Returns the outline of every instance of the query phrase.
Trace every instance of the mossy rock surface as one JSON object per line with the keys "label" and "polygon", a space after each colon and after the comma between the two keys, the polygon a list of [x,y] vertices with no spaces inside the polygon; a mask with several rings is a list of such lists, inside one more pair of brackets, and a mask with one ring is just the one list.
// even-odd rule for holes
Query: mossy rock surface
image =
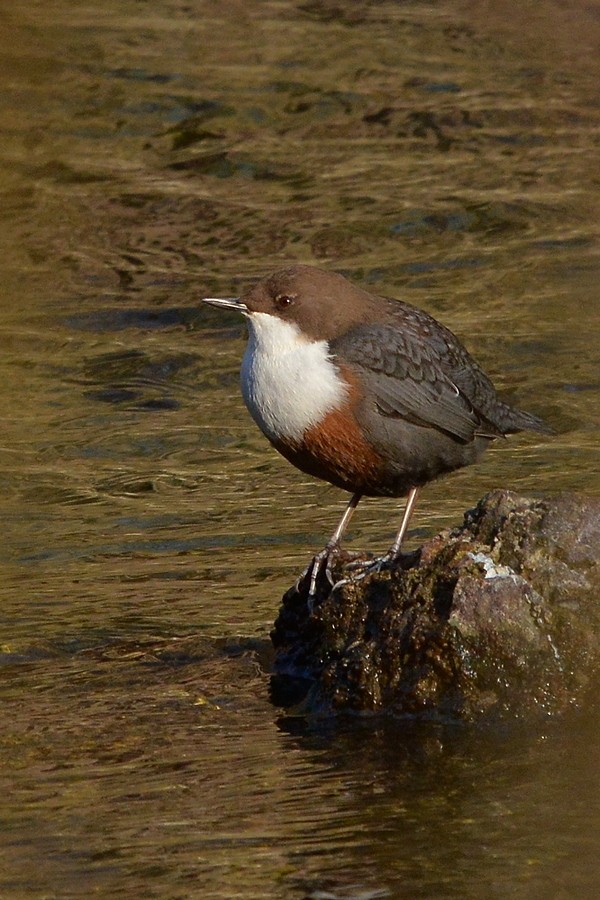
{"label": "mossy rock surface", "polygon": [[451,720],[555,714],[592,701],[600,667],[600,498],[568,495],[542,499],[527,499],[505,491],[494,491],[466,514],[461,527],[442,532],[393,567],[355,580],[340,559],[333,576],[348,580],[333,590],[323,577],[316,600],[309,610],[306,582],[287,591],[272,634],[276,654],[273,683],[274,701],[310,712],[387,712],[397,715]]}

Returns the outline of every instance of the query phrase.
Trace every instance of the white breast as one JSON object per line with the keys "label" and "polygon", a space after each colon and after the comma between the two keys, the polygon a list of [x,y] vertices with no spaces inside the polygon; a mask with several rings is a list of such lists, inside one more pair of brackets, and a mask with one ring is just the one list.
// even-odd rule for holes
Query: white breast
{"label": "white breast", "polygon": [[318,423],[329,412],[341,406],[347,397],[347,388],[329,354],[327,342],[306,340],[296,325],[269,314],[255,312],[248,315],[249,339],[241,367],[241,387],[244,400],[254,420],[265,434],[273,440],[282,439],[299,440],[309,427]]}

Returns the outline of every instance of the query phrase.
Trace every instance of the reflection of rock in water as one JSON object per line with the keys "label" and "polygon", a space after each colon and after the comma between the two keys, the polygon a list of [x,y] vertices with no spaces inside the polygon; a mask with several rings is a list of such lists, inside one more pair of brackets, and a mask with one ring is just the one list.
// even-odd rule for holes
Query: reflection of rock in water
{"label": "reflection of rock in water", "polygon": [[[321,711],[387,711],[401,715],[441,718],[517,717],[531,713],[553,714],[589,699],[591,678],[600,669],[600,564],[600,499],[566,495],[544,500],[525,499],[504,491],[495,491],[466,514],[463,526],[434,537],[400,567],[345,583],[333,591],[324,583],[312,615],[308,613],[305,583],[287,591],[272,636],[276,651],[273,697],[278,704],[301,703],[302,709]],[[340,578],[345,575],[341,562],[337,569]]]}

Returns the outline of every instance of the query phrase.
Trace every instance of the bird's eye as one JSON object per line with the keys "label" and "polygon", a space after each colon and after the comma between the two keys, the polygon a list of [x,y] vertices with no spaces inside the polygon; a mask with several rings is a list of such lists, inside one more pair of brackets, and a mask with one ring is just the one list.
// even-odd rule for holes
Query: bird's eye
{"label": "bird's eye", "polygon": [[288,294],[280,294],[275,297],[275,305],[280,309],[284,309],[292,305],[294,301],[294,297]]}

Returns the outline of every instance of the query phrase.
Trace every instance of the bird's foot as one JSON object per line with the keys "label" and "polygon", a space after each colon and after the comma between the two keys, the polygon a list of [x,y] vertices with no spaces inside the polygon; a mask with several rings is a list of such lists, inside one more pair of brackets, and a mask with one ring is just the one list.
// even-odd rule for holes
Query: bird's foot
{"label": "bird's foot", "polygon": [[398,567],[405,569],[411,567],[418,557],[418,551],[405,553],[398,552],[393,548],[381,556],[374,559],[362,560],[358,560],[348,563],[345,568],[349,573],[349,577],[337,582],[332,589],[336,589],[344,583],[360,581],[370,575],[378,574],[387,569]]}
{"label": "bird's foot", "polygon": [[344,584],[362,580],[369,575],[379,573],[385,569],[390,567],[397,557],[391,551],[376,559],[358,560],[348,563],[345,568],[349,573],[349,577],[342,579],[335,584],[332,589],[336,589]]}
{"label": "bird's foot", "polygon": [[309,579],[309,585],[307,601],[309,612],[312,613],[317,596],[324,589],[329,595],[340,582],[335,581],[333,570],[333,563],[341,557],[352,560],[355,555],[341,548],[340,544],[329,542],[320,552],[315,555],[309,564],[296,581],[296,590],[300,590],[303,584]]}
{"label": "bird's foot", "polygon": [[[405,554],[396,552],[393,548],[385,554],[374,559],[355,559],[337,544],[328,543],[320,552],[315,555],[309,564],[296,581],[296,590],[300,591],[308,578],[308,592],[307,601],[308,611],[312,614],[317,597],[325,588],[327,595],[332,593],[344,585],[361,581],[369,575],[376,574],[391,568],[399,564],[404,568],[410,567],[415,557],[414,553]],[[334,578],[333,563],[338,559],[343,556],[343,569],[348,575],[336,581]]]}
{"label": "bird's foot", "polygon": [[309,579],[308,604],[310,613],[312,610],[314,602],[317,595],[318,582],[323,576],[332,588],[334,581],[332,570],[332,561],[339,551],[339,544],[334,544],[328,543],[320,552],[315,555],[306,568],[297,579],[296,584],[296,588],[298,591],[307,578]]}

